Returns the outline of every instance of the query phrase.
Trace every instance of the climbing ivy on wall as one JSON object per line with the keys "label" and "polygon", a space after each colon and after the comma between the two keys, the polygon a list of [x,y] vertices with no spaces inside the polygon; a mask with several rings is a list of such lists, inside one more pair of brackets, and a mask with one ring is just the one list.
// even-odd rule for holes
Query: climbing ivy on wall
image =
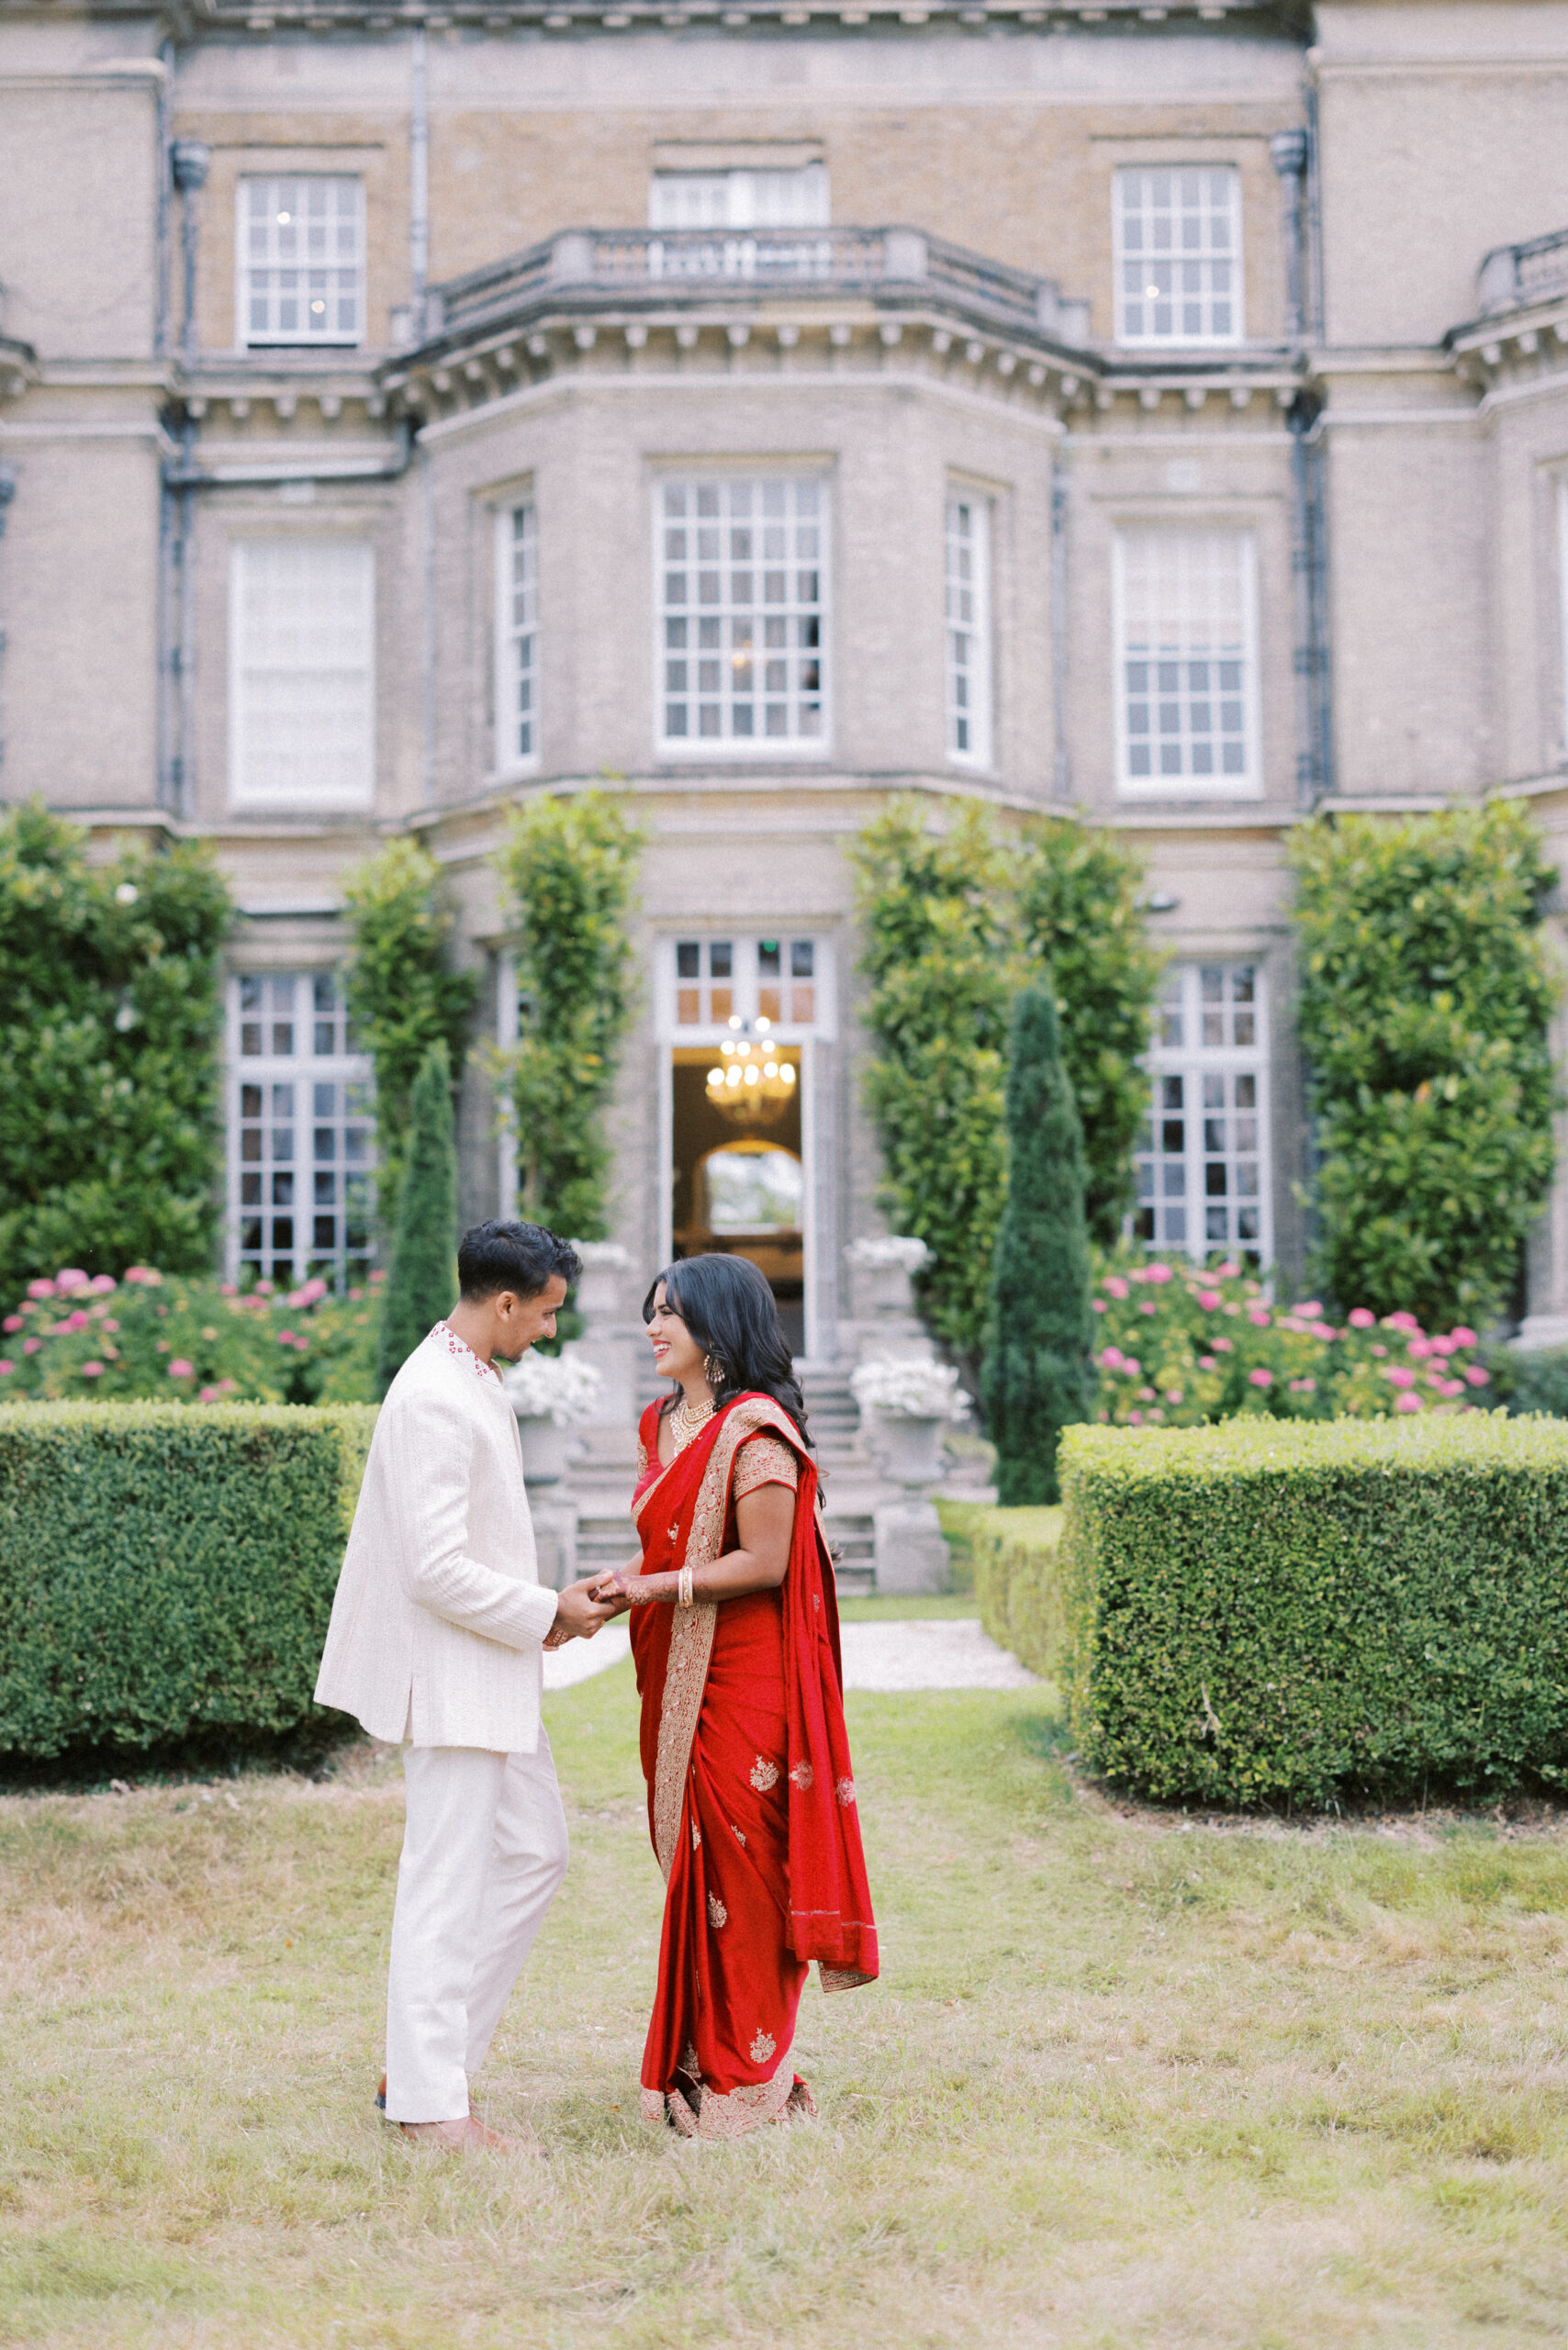
{"label": "climbing ivy on wall", "polygon": [[1318,821],[1297,830],[1290,852],[1299,888],[1294,917],[1301,955],[1300,1030],[1315,1116],[1319,1273],[1341,1309],[1411,1310],[1428,1329],[1487,1322],[1506,1304],[1517,1277],[1524,1235],[1549,1192],[1553,1168],[1551,1120],[1556,1091],[1547,1028],[1559,990],[1540,933],[1540,899],[1551,881],[1529,813],[1515,801],[1392,822],[1366,816]]}
{"label": "climbing ivy on wall", "polygon": [[9,1305],[30,1278],[68,1266],[117,1276],[140,1260],[175,1273],[208,1270],[216,1246],[219,1193],[220,948],[231,915],[228,890],[204,850],[189,844],[123,855],[102,866],[88,864],[86,833],[32,802],[0,811],[0,1300]]}
{"label": "climbing ivy on wall", "polygon": [[510,1098],[517,1149],[521,1214],[573,1238],[603,1238],[608,1225],[607,1181],[611,1155],[603,1125],[635,998],[629,924],[644,835],[620,800],[595,789],[570,799],[539,799],[517,809],[497,862],[519,934],[516,959],[520,1032],[516,1045],[494,1054],[498,1078]]}
{"label": "climbing ivy on wall", "polygon": [[347,977],[347,1005],[359,1048],[370,1055],[375,1069],[379,1220],[385,1234],[394,1229],[409,1140],[412,1085],[433,1046],[443,1045],[454,1075],[463,1069],[477,984],[476,974],[451,968],[452,910],[444,899],[439,867],[422,842],[400,836],[349,875],[343,891],[352,949]]}

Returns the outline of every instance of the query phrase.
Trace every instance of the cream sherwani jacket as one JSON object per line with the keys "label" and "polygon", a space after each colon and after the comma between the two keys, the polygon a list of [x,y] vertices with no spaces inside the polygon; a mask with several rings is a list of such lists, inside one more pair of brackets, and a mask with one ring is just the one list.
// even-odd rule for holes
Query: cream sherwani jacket
{"label": "cream sherwani jacket", "polygon": [[435,1327],[398,1372],[378,1416],[337,1590],[316,1692],[317,1701],[353,1715],[372,1736],[385,1741],[533,1753],[539,1743],[543,1639],[555,1617],[556,1594],[540,1586],[517,1426],[499,1380],[443,1323]]}

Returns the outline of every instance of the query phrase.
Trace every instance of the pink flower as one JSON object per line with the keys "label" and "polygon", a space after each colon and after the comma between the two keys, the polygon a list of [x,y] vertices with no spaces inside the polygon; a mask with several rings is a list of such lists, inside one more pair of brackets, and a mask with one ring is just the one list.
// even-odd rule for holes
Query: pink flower
{"label": "pink flower", "polygon": [[1215,1353],[1227,1353],[1235,1350],[1235,1342],[1227,1337],[1218,1337],[1213,1343]]}
{"label": "pink flower", "polygon": [[1321,1318],[1325,1310],[1320,1301],[1310,1300],[1298,1303],[1294,1311],[1310,1320]]}
{"label": "pink flower", "polygon": [[171,1360],[167,1366],[167,1375],[173,1378],[186,1378],[194,1375],[194,1365],[181,1357]]}
{"label": "pink flower", "polygon": [[1098,1358],[1099,1363],[1103,1368],[1113,1369],[1118,1368],[1123,1360],[1120,1349],[1113,1345],[1105,1348]]}
{"label": "pink flower", "polygon": [[1266,1327],[1270,1326],[1271,1316],[1268,1309],[1255,1306],[1248,1309],[1249,1319],[1256,1327]]}
{"label": "pink flower", "polygon": [[1268,1389],[1273,1382],[1273,1375],[1268,1369],[1259,1366],[1249,1373],[1249,1382],[1260,1389]]}
{"label": "pink flower", "polygon": [[217,1383],[217,1392],[220,1394],[226,1394],[235,1392],[237,1384],[236,1381],[230,1377],[225,1377]]}
{"label": "pink flower", "polygon": [[1139,1312],[1147,1315],[1153,1315],[1159,1311],[1155,1301],[1141,1301],[1139,1306]]}
{"label": "pink flower", "polygon": [[1157,1406],[1149,1410],[1147,1416],[1148,1422],[1158,1424],[1162,1423],[1165,1416],[1162,1409]]}
{"label": "pink flower", "polygon": [[104,1272],[93,1278],[88,1286],[95,1294],[106,1295],[114,1292],[118,1285],[114,1278]]}
{"label": "pink flower", "polygon": [[1135,1408],[1127,1414],[1128,1425],[1138,1426],[1142,1424],[1144,1416],[1141,1411]]}
{"label": "pink flower", "polygon": [[166,1339],[159,1338],[155,1343],[155,1350],[166,1354],[169,1350],[169,1343]]}
{"label": "pink flower", "polygon": [[1375,1323],[1375,1316],[1370,1310],[1363,1307],[1357,1307],[1350,1311],[1348,1321],[1350,1326],[1357,1328],[1366,1328],[1373,1326]]}
{"label": "pink flower", "polygon": [[55,1293],[55,1283],[48,1278],[40,1278],[28,1282],[27,1294],[30,1297],[39,1299],[52,1297]]}
{"label": "pink flower", "polygon": [[1461,1380],[1442,1382],[1442,1393],[1449,1397],[1456,1397],[1464,1394],[1464,1382]]}
{"label": "pink flower", "polygon": [[1141,1374],[1141,1363],[1137,1358],[1131,1356],[1123,1356],[1121,1368],[1126,1375],[1136,1377]]}
{"label": "pink flower", "polygon": [[1405,1365],[1392,1364],[1387,1369],[1386,1375],[1391,1383],[1399,1389],[1409,1389],[1415,1386],[1417,1373]]}
{"label": "pink flower", "polygon": [[1240,1269],[1238,1263],[1228,1260],[1215,1268],[1216,1277],[1222,1279],[1234,1278],[1238,1275]]}
{"label": "pink flower", "polygon": [[1234,1300],[1225,1302],[1223,1311],[1228,1315],[1238,1315],[1241,1310],[1239,1304]]}
{"label": "pink flower", "polygon": [[1382,1343],[1372,1344],[1370,1352],[1374,1358],[1383,1359],[1387,1357],[1388,1349]]}
{"label": "pink flower", "polygon": [[89,1278],[84,1269],[67,1267],[59,1270],[55,1278],[57,1290],[63,1294],[87,1285]]}
{"label": "pink flower", "polygon": [[39,1350],[42,1341],[36,1337],[30,1337],[25,1339],[23,1350],[25,1354],[30,1354]]}
{"label": "pink flower", "polygon": [[263,1279],[258,1281],[254,1286],[254,1293],[259,1296],[269,1297],[274,1294],[274,1283],[269,1280]]}
{"label": "pink flower", "polygon": [[205,1404],[215,1402],[218,1397],[220,1391],[216,1385],[209,1384],[202,1387],[198,1392],[198,1400]]}
{"label": "pink flower", "polygon": [[1322,1320],[1318,1320],[1310,1325],[1311,1334],[1326,1342],[1333,1341],[1339,1335],[1331,1324]]}
{"label": "pink flower", "polygon": [[1223,1303],[1220,1293],[1213,1290],[1200,1290],[1196,1292],[1196,1300],[1201,1308],[1206,1312],[1210,1312],[1218,1308]]}
{"label": "pink flower", "polygon": [[118,1319],[106,1317],[103,1323],[103,1329],[107,1334],[114,1334],[118,1332],[121,1326]]}
{"label": "pink flower", "polygon": [[1450,1335],[1453,1344],[1458,1347],[1472,1347],[1478,1343],[1477,1334],[1466,1326],[1457,1326]]}
{"label": "pink flower", "polygon": [[1198,1361],[1199,1368],[1205,1371],[1212,1371],[1216,1368],[1215,1359],[1212,1354],[1199,1357]]}
{"label": "pink flower", "polygon": [[1419,1334],[1421,1326],[1412,1314],[1403,1310],[1385,1316],[1385,1326],[1415,1334]]}
{"label": "pink flower", "polygon": [[106,1367],[102,1361],[94,1360],[84,1362],[81,1367],[81,1375],[85,1378],[95,1378],[103,1374]]}
{"label": "pink flower", "polygon": [[219,1293],[226,1297],[235,1297],[238,1293],[237,1283],[226,1282],[219,1285]]}
{"label": "pink flower", "polygon": [[296,1344],[296,1335],[292,1328],[286,1328],[277,1333],[277,1341],[280,1345],[292,1346]]}
{"label": "pink flower", "polygon": [[[1450,1337],[1435,1336],[1424,1342],[1428,1352],[1431,1355],[1445,1358],[1457,1350],[1453,1340]],[[1410,1351],[1413,1355],[1417,1352],[1420,1342],[1413,1342]]]}
{"label": "pink flower", "polygon": [[139,1265],[128,1268],[124,1276],[125,1281],[151,1286],[162,1285],[162,1277],[154,1268]]}
{"label": "pink flower", "polygon": [[1144,1385],[1138,1390],[1139,1399],[1144,1402],[1152,1403],[1156,1402],[1156,1392],[1151,1386]]}
{"label": "pink flower", "polygon": [[66,1331],[76,1331],[87,1326],[89,1317],[87,1312],[76,1308],[67,1318],[62,1326]]}
{"label": "pink flower", "polygon": [[[1092,1301],[1092,1309],[1095,1313],[1103,1314],[1109,1310],[1103,1299],[1096,1298]],[[349,1294],[352,1299],[362,1293],[351,1291]]]}
{"label": "pink flower", "polygon": [[1313,1393],[1316,1392],[1317,1383],[1315,1378],[1304,1377],[1293,1380],[1289,1383],[1290,1391],[1294,1393]]}
{"label": "pink flower", "polygon": [[1170,1282],[1173,1277],[1171,1267],[1161,1262],[1155,1262],[1148,1267],[1145,1275],[1146,1280],[1158,1285],[1162,1285]]}
{"label": "pink flower", "polygon": [[1473,1364],[1465,1369],[1463,1375],[1464,1381],[1473,1387],[1480,1387],[1490,1383],[1489,1373],[1483,1365]]}
{"label": "pink flower", "polygon": [[1171,1404],[1179,1405],[1184,1401],[1184,1391],[1180,1388],[1172,1388],[1165,1391],[1165,1400]]}
{"label": "pink flower", "polygon": [[5,1317],[3,1328],[8,1333],[23,1328],[23,1317],[19,1315],[12,1315]]}
{"label": "pink flower", "polygon": [[1394,1410],[1398,1413],[1409,1413],[1420,1411],[1422,1407],[1421,1399],[1415,1393],[1406,1392],[1397,1394],[1394,1401]]}
{"label": "pink flower", "polygon": [[[360,1302],[364,1300],[364,1288],[351,1287],[347,1293],[350,1302]],[[1095,1300],[1095,1310],[1103,1312],[1106,1310],[1102,1301]]]}
{"label": "pink flower", "polygon": [[1417,1337],[1410,1340],[1407,1351],[1412,1360],[1425,1360],[1431,1351],[1430,1343],[1423,1337]]}
{"label": "pink flower", "polygon": [[[1125,1300],[1129,1293],[1127,1281],[1117,1276],[1108,1276],[1103,1285],[1108,1295],[1118,1300]],[[372,1280],[376,1277],[373,1273]]]}
{"label": "pink flower", "polygon": [[7,1376],[13,1373],[16,1366],[11,1360],[0,1357],[0,1376]]}
{"label": "pink flower", "polygon": [[1434,1370],[1427,1373],[1427,1384],[1443,1393],[1447,1392],[1449,1383],[1440,1370]]}

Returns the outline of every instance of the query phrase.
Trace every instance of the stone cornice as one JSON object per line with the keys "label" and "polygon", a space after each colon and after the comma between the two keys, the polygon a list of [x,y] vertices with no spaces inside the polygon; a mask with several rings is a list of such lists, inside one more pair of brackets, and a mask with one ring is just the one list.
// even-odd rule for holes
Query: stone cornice
{"label": "stone cornice", "polygon": [[1220,25],[1232,18],[1270,26],[1305,44],[1309,19],[1304,0],[1102,0],[1098,6],[1044,5],[1042,0],[745,0],[738,6],[724,0],[450,0],[391,5],[388,0],[95,0],[62,10],[48,0],[0,0],[0,17],[134,19],[165,29],[185,45],[208,38],[265,38],[275,32],[383,37],[461,27],[502,33],[517,28],[558,35],[700,31],[740,36],[749,31],[917,37],[924,28],[1135,29],[1141,33]]}

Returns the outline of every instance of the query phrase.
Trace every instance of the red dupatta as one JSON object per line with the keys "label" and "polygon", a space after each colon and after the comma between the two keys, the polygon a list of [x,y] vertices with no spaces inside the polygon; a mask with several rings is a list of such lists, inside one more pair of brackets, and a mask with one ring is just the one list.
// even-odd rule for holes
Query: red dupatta
{"label": "red dupatta", "polygon": [[[846,1988],[877,1978],[878,1944],[863,1855],[842,1697],[842,1667],[833,1570],[818,1514],[818,1472],[794,1423],[772,1397],[751,1392],[732,1400],[675,1460],[640,1489],[633,1506],[643,1545],[643,1573],[708,1564],[721,1554],[736,1455],[745,1438],[765,1431],[787,1443],[800,1466],[791,1552],[781,1593],[788,1751],[788,1943],[798,1959],[819,1961],[824,1991]],[[633,1608],[630,1622],[644,1703],[642,1738],[653,1843],[666,1881],[670,1873],[719,1603],[700,1602],[688,1608],[661,1606]],[[656,1459],[656,1408],[652,1406],[644,1435],[651,1462]]]}

